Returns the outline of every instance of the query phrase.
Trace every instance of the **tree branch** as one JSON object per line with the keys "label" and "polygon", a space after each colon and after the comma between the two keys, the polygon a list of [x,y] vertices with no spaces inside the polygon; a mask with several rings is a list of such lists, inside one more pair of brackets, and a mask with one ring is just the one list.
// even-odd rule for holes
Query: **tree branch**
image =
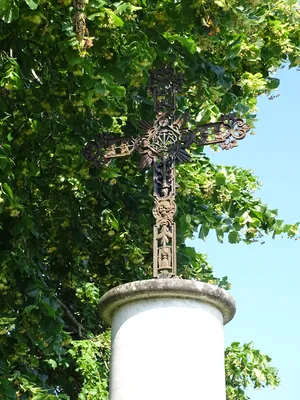
{"label": "tree branch", "polygon": [[69,309],[62,301],[57,298],[57,300],[59,304],[67,316],[77,328],[78,329],[78,333],[80,337],[84,337],[88,338],[89,336],[89,334],[85,327],[77,321],[77,320]]}

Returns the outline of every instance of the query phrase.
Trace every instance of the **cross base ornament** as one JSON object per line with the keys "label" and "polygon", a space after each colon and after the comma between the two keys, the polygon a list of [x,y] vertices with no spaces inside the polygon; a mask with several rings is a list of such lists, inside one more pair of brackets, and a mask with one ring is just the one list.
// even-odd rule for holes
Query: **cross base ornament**
{"label": "cross base ornament", "polygon": [[153,277],[158,278],[171,278],[176,276],[176,225],[174,221],[176,210],[175,197],[176,193],[175,168],[176,163],[182,163],[189,162],[191,158],[188,150],[192,145],[201,146],[216,144],[223,149],[227,150],[237,146],[237,141],[243,139],[250,128],[243,120],[232,115],[223,116],[218,122],[199,125],[192,129],[185,128],[189,115],[185,113],[176,118],[174,111],[176,110],[176,93],[180,90],[182,79],[175,76],[173,69],[166,67],[153,72],[150,81],[150,87],[153,97],[156,116],[152,124],[146,121],[141,121],[140,126],[144,134],[137,137],[128,137],[114,138],[107,135],[99,135],[99,139],[88,142],[84,150],[84,156],[96,167],[107,164],[113,159],[128,156],[137,151],[141,156],[140,167],[146,169],[153,166],[153,190],[154,202],[153,213],[155,220],[153,231]]}

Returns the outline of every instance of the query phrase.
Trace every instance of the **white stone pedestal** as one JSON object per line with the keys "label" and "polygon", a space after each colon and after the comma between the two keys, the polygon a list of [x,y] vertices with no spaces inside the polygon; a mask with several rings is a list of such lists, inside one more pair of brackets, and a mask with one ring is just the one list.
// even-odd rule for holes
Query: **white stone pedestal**
{"label": "white stone pedestal", "polygon": [[103,319],[112,326],[112,346],[110,388],[110,400],[225,400],[224,344],[223,333],[223,325],[230,321],[235,313],[235,302],[231,295],[218,287],[200,282],[177,279],[153,279],[153,280],[134,282],[119,286],[111,290],[102,297],[99,307]]}

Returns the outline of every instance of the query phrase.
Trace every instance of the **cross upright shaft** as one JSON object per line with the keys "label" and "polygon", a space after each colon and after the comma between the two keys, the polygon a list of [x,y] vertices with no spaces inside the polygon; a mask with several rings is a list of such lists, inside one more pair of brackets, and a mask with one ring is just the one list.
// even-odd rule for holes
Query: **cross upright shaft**
{"label": "cross upright shaft", "polygon": [[190,156],[187,151],[194,142],[198,147],[217,143],[222,149],[228,149],[237,146],[237,140],[243,139],[250,128],[243,120],[232,116],[223,116],[220,121],[197,126],[192,130],[183,127],[187,121],[187,114],[182,114],[176,119],[175,115],[176,105],[176,94],[180,89],[182,80],[174,75],[174,71],[170,68],[166,67],[152,74],[150,82],[150,89],[152,93],[154,102],[155,118],[153,124],[143,121],[140,125],[145,134],[135,138],[131,137],[115,138],[103,136],[97,141],[92,141],[87,144],[84,151],[85,157],[98,167],[102,164],[107,164],[113,159],[130,155],[135,151],[141,154],[140,167],[145,168],[153,167],[153,191],[154,201],[153,214],[155,218],[155,223],[153,229],[153,276],[157,278],[168,278],[176,276],[176,226],[174,219],[176,208],[175,197],[176,193],[175,170],[176,163],[190,162]]}

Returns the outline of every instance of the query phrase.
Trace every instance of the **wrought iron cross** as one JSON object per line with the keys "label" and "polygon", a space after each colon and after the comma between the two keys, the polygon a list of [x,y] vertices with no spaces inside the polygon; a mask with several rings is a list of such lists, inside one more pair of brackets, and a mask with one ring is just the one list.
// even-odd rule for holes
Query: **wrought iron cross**
{"label": "wrought iron cross", "polygon": [[140,168],[148,168],[153,165],[153,191],[154,201],[153,214],[155,218],[155,223],[153,229],[153,277],[168,278],[176,276],[176,228],[174,217],[176,210],[175,197],[176,193],[175,172],[175,163],[190,162],[190,155],[187,151],[194,143],[198,146],[217,144],[223,149],[229,149],[237,146],[237,140],[243,139],[250,128],[243,120],[230,115],[222,117],[218,122],[199,125],[192,129],[185,128],[188,118],[188,114],[181,114],[177,119],[175,115],[176,105],[176,94],[180,89],[182,82],[180,77],[176,77],[172,68],[166,67],[154,72],[149,83],[149,88],[152,93],[154,102],[154,110],[156,115],[153,123],[142,121],[140,125],[144,132],[142,136],[116,138],[100,135],[99,139],[89,142],[85,147],[84,156],[97,167],[108,163],[113,159],[130,155],[135,151],[141,154]]}

